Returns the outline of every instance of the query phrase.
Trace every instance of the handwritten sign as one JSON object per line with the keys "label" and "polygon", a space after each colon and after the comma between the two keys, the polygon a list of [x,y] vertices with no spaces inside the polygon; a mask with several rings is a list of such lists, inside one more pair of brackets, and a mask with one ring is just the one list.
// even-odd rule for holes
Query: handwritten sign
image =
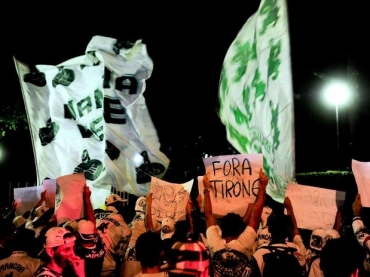
{"label": "handwritten sign", "polygon": [[361,196],[361,203],[363,207],[370,207],[370,162],[361,162],[356,160],[352,160],[352,171],[354,175],[356,182],[358,192]]}
{"label": "handwritten sign", "polygon": [[85,177],[83,173],[77,173],[79,174],[74,174],[62,176],[56,179],[56,193],[55,212],[57,220],[58,225],[66,221],[71,220],[75,220],[83,217],[83,188],[86,182]]}
{"label": "handwritten sign", "polygon": [[41,192],[43,191],[43,187],[41,186],[31,186],[33,187],[14,188],[14,199],[16,204],[16,215],[23,215],[23,213],[27,211],[31,211],[34,206],[38,203],[41,198]]}
{"label": "handwritten sign", "polygon": [[[206,171],[206,173],[210,173],[210,181],[212,189],[211,195],[212,209],[216,217],[225,215],[230,212],[233,212],[243,216],[249,203],[254,203],[259,190],[259,172],[262,167],[263,169],[263,154],[239,154],[237,155],[229,155],[212,157],[203,159]],[[198,183],[199,189],[204,202],[203,188],[203,176],[198,176]]]}
{"label": "handwritten sign", "polygon": [[324,229],[332,229],[334,225],[337,209],[344,203],[345,197],[345,192],[297,184],[287,184],[286,195],[291,201],[298,228],[312,230],[320,227]]}
{"label": "handwritten sign", "polygon": [[161,222],[165,217],[171,217],[175,219],[175,221],[182,220],[186,219],[186,207],[190,194],[194,180],[191,180],[183,184],[170,183],[154,177],[151,177],[151,185],[150,192],[154,194],[152,194],[152,211],[151,211],[153,220]]}

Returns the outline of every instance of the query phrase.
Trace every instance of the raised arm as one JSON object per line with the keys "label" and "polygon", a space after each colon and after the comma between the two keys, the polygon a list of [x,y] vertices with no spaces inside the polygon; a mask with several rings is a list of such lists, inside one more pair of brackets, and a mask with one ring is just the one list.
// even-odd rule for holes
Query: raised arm
{"label": "raised arm", "polygon": [[147,230],[151,230],[154,231],[155,229],[153,223],[152,215],[151,211],[152,203],[152,193],[149,193],[146,198],[146,204],[145,221],[145,225]]}
{"label": "raised arm", "polygon": [[255,203],[249,203],[246,211],[243,217],[243,221],[245,225],[247,225],[252,215],[254,204]]}
{"label": "raised arm", "polygon": [[91,191],[89,187],[85,184],[84,188],[83,189],[83,196],[84,210],[86,219],[94,223],[94,226],[96,226],[96,220],[95,220],[93,208],[91,202]]}
{"label": "raised arm", "polygon": [[256,232],[257,230],[259,225],[260,219],[264,204],[266,196],[266,190],[268,183],[268,178],[261,167],[259,177],[260,188],[258,193],[257,198],[253,207],[252,215],[248,223],[248,226],[252,227]]}
{"label": "raised arm", "polygon": [[284,201],[284,205],[287,211],[287,215],[289,215],[291,219],[292,227],[292,233],[293,239],[296,235],[300,235],[300,234],[299,230],[297,226],[297,222],[295,217],[293,207],[291,202],[289,198],[290,197],[286,197]]}
{"label": "raised arm", "polygon": [[42,191],[40,195],[40,199],[37,204],[33,207],[27,220],[30,221],[32,221],[35,217],[35,210],[42,205],[42,204],[46,199],[46,190],[45,190],[43,191]]}
{"label": "raised arm", "polygon": [[210,192],[212,189],[209,179],[209,172],[208,172],[203,176],[203,180],[204,192],[203,190],[205,204],[204,205],[204,212],[206,221],[206,225],[208,229],[210,226],[217,225],[217,223],[212,211],[212,205],[210,196]]}
{"label": "raised arm", "polygon": [[352,204],[353,213],[354,215],[352,223],[352,227],[356,238],[359,244],[368,250],[370,250],[370,235],[368,229],[365,227],[360,215],[362,207],[362,204],[360,194],[358,194]]}

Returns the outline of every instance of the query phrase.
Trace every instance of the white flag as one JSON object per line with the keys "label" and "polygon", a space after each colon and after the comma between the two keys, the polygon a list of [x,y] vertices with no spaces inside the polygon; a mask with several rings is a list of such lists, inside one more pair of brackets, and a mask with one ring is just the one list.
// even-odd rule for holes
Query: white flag
{"label": "white flag", "polygon": [[272,1],[262,0],[257,12],[251,16],[239,32],[236,38],[231,45],[225,57],[220,80],[219,94],[220,108],[219,117],[226,127],[228,141],[241,153],[251,154],[256,153],[262,153],[264,157],[264,169],[270,180],[267,192],[274,200],[283,203],[285,196],[286,185],[293,179],[295,169],[294,164],[293,97],[292,89],[290,49],[287,9],[285,0],[278,0]]}
{"label": "white flag", "polygon": [[59,65],[38,65],[32,70],[26,65],[14,59],[20,81],[30,127],[34,150],[38,182],[46,178],[56,179],[61,176],[77,173],[84,173],[88,185],[98,191],[92,195],[98,197],[100,203],[93,203],[94,208],[102,205],[112,185],[116,190],[140,196],[148,194],[150,189],[150,181],[152,176],[159,178],[163,177],[169,164],[168,158],[159,150],[160,146],[157,134],[148,112],[143,94],[145,87],[145,80],[151,76],[153,64],[146,50],[146,46],[139,41],[133,44],[121,45],[116,39],[98,36],[94,36],[88,45],[85,55],[73,58]]}

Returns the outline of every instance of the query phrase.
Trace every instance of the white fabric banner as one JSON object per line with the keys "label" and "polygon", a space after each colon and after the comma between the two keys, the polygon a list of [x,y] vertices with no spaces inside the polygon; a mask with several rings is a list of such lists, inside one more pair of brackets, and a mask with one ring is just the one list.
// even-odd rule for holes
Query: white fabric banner
{"label": "white fabric banner", "polygon": [[269,178],[269,185],[267,189],[267,194],[277,201],[283,203],[287,183],[292,181],[294,174],[294,156],[293,99],[291,73],[290,43],[288,23],[287,6],[285,0],[268,1],[262,0],[257,12],[248,19],[229,48],[225,57],[220,79],[219,92],[220,108],[219,115],[221,120],[226,127],[228,141],[241,153],[262,153],[264,157],[264,170]]}
{"label": "white fabric banner", "polygon": [[190,195],[194,180],[193,179],[187,182],[182,184],[170,183],[154,177],[152,177],[151,185],[152,201],[152,208],[151,212],[153,220],[160,222],[166,217],[172,217],[175,221],[184,220],[186,219],[186,208]]}
{"label": "white fabric banner", "polygon": [[312,230],[320,227],[326,230],[329,229],[333,229],[337,211],[339,207],[343,205],[345,200],[345,192],[316,187],[308,186],[297,184],[288,184],[287,186],[286,195],[291,201],[298,228]]}
{"label": "white fabric banner", "polygon": [[159,150],[160,146],[157,134],[148,112],[143,94],[145,87],[145,80],[151,76],[153,64],[146,50],[146,46],[139,41],[123,48],[116,39],[98,36],[94,36],[88,45],[85,55],[73,58],[59,65],[36,65],[34,69],[14,59],[20,81],[30,127],[35,155],[38,183],[45,178],[55,179],[61,176],[77,173],[83,173],[92,192],[92,203],[94,208],[101,207],[112,186],[117,190],[140,196],[148,194],[150,187],[150,179],[153,175],[161,179],[166,172],[169,162],[168,158]]}
{"label": "white fabric banner", "polygon": [[[206,173],[210,173],[210,181],[212,189],[210,193],[212,204],[212,210],[216,217],[223,216],[230,212],[238,213],[240,216],[244,216],[249,203],[254,203],[259,190],[259,173],[261,168],[263,168],[263,158],[262,154],[239,154],[237,155],[231,155],[217,156],[203,159],[206,171]],[[199,192],[202,197],[202,203],[204,203],[204,196],[203,192],[204,188],[203,183],[203,176],[198,176],[198,184]],[[204,211],[204,204],[202,204],[201,210]]]}

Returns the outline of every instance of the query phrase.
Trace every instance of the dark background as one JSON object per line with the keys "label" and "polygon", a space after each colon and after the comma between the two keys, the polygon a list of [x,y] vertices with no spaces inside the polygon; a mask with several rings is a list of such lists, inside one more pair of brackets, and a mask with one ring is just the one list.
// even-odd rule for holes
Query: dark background
{"label": "dark background", "polygon": [[[77,56],[83,55],[88,43],[95,34],[121,39],[143,39],[154,64],[153,75],[148,79],[145,94],[148,108],[158,133],[163,149],[170,159],[175,172],[182,174],[187,170],[193,175],[198,169],[202,152],[215,155],[232,153],[232,147],[226,142],[226,132],[217,115],[218,103],[218,82],[224,57],[233,40],[246,21],[258,9],[259,1],[254,0],[241,3],[232,1],[205,4],[200,2],[178,2],[159,4],[141,2],[99,3],[80,6],[38,3],[14,3],[3,10],[9,16],[1,18],[3,39],[2,89],[20,104],[23,100],[12,56],[27,64],[50,64],[55,65]],[[368,66],[370,58],[367,41],[369,26],[364,2],[358,1],[296,1],[288,0],[294,97],[295,145],[296,173],[342,169],[350,171],[350,162],[352,158],[370,162],[369,107],[369,94],[367,90],[370,76]],[[35,181],[35,167],[29,130],[9,132],[0,142],[7,150],[7,159],[0,167],[3,180],[16,181]],[[355,100],[339,110],[340,149],[338,156],[335,108],[322,100],[322,88],[331,78],[354,79],[355,75],[359,84],[353,95]]]}

